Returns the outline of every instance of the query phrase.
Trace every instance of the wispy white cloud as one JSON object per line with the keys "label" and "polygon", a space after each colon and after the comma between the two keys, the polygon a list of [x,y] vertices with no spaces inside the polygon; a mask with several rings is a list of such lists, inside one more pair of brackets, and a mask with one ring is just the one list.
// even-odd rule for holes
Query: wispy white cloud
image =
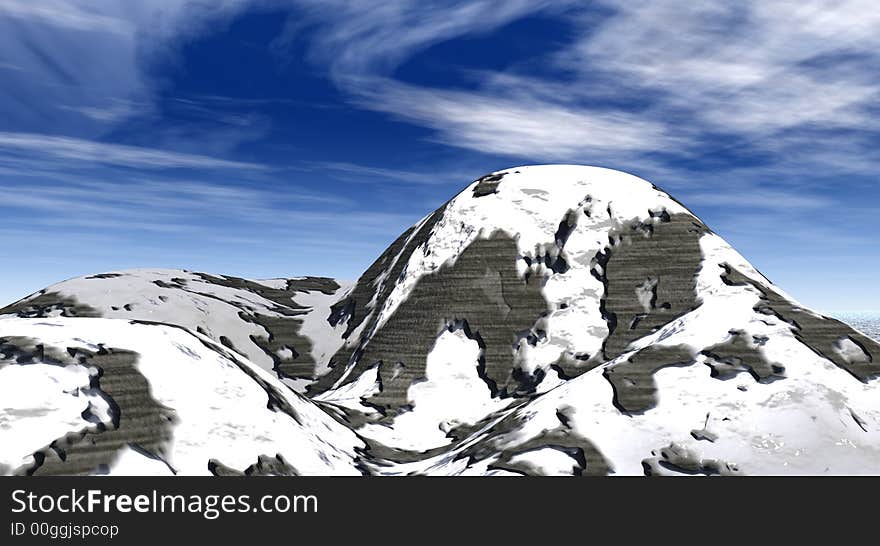
{"label": "wispy white cloud", "polygon": [[15,18],[36,20],[60,27],[81,31],[94,31],[109,32],[121,34],[130,34],[136,29],[130,22],[121,17],[107,13],[107,4],[93,3],[83,3],[59,0],[42,0],[38,2],[30,0],[0,0],[0,13]]}
{"label": "wispy white cloud", "polygon": [[374,184],[386,184],[390,182],[395,182],[410,185],[433,185],[466,184],[477,177],[480,172],[459,168],[452,170],[415,170],[386,168],[341,161],[309,161],[291,168],[306,171],[321,171],[331,173],[337,178],[342,178],[348,181],[363,182]]}
{"label": "wispy white cloud", "polygon": [[[321,28],[312,36],[313,56],[327,67],[333,78],[360,106],[384,112],[433,129],[441,142],[482,152],[545,160],[633,163],[645,152],[688,157],[700,147],[719,145],[778,151],[780,141],[793,144],[785,153],[803,151],[803,142],[795,146],[791,131],[880,130],[871,112],[880,97],[880,12],[867,0],[825,0],[694,4],[685,0],[580,3],[494,2],[452,2],[436,5],[400,0],[382,3],[382,7],[343,3],[324,10],[314,2],[306,2],[311,22]],[[466,91],[404,83],[394,78],[396,67],[432,45],[452,38],[490,33],[515,20],[537,14],[562,17],[571,27],[561,48],[534,58],[524,67],[481,71],[476,85]],[[814,139],[808,148],[821,152],[807,158],[813,165],[833,160],[834,150],[846,154],[846,148],[826,146],[824,139]],[[556,71],[558,78],[531,70],[537,64]],[[303,33],[302,18],[298,18],[292,32]],[[597,17],[596,6],[601,6],[606,14]],[[638,101],[636,109],[625,99]]]}
{"label": "wispy white cloud", "polygon": [[834,204],[833,200],[823,196],[804,194],[803,190],[787,190],[749,187],[751,188],[738,188],[732,192],[684,192],[681,196],[689,206],[703,206],[745,208],[751,210],[767,210],[808,211],[830,206]]}
{"label": "wispy white cloud", "polygon": [[0,119],[4,119],[3,129],[42,127],[51,122],[54,132],[84,137],[99,135],[130,116],[144,112],[138,108],[123,111],[117,106],[123,102],[150,105],[158,84],[150,75],[151,67],[160,62],[173,62],[175,52],[182,41],[205,31],[213,23],[228,19],[245,7],[263,4],[262,0],[149,0],[134,2],[120,2],[113,0],[0,0],[0,60],[4,67],[17,69],[4,71],[4,81],[0,89]]}
{"label": "wispy white cloud", "polygon": [[129,101],[114,98],[110,98],[105,105],[99,106],[77,106],[59,105],[58,108],[79,113],[84,116],[98,122],[111,123],[123,120],[133,113],[135,106]]}
{"label": "wispy white cloud", "polygon": [[[819,241],[826,249],[854,242],[871,249],[872,238],[851,233],[871,225],[877,212],[829,191],[833,173],[859,177],[848,184],[872,184],[880,170],[878,104],[880,97],[880,12],[872,0],[793,0],[696,3],[685,0],[570,1],[482,0],[352,2],[340,0],[152,0],[122,3],[114,0],[0,0],[0,152],[0,181],[7,196],[7,217],[17,212],[34,228],[14,236],[20,244],[35,248],[61,230],[82,236],[66,238],[78,253],[102,253],[116,257],[130,248],[149,249],[153,256],[170,256],[176,251],[161,244],[164,237],[190,239],[169,265],[181,265],[180,253],[251,262],[251,253],[225,253],[226,244],[238,244],[292,260],[326,258],[315,273],[342,262],[340,251],[362,249],[364,262],[418,215],[361,208],[329,189],[311,192],[292,186],[244,189],[197,180],[136,178],[79,180],[87,166],[134,167],[177,176],[169,168],[213,169],[232,180],[267,172],[261,165],[228,159],[236,143],[262,135],[272,120],[246,116],[217,117],[199,127],[172,127],[152,132],[142,147],[108,143],[107,132],[132,116],[150,112],[159,84],[151,75],[155,63],[172,62],[180,45],[251,7],[295,10],[287,33],[275,42],[275,54],[287,55],[306,42],[314,69],[325,72],[351,103],[429,129],[432,138],[446,145],[519,162],[567,161],[623,168],[682,191],[686,202],[700,210],[712,208],[723,233],[760,250],[771,230],[776,240],[794,241],[807,251]],[[433,46],[464,37],[494,36],[509,24],[534,15],[554,19],[566,27],[552,46],[495,70],[476,70],[463,58],[460,88],[403,81],[396,70]],[[383,180],[408,185],[447,177],[426,177],[437,164],[397,169],[348,163],[343,159],[304,166],[331,172],[339,181]],[[178,105],[199,120],[219,114],[223,96]],[[449,169],[461,183],[478,174]],[[287,169],[270,171],[286,175],[302,166],[295,157]],[[51,125],[51,136],[34,132]],[[52,239],[53,253],[66,248]]]}
{"label": "wispy white cloud", "polygon": [[391,70],[414,53],[434,44],[467,35],[485,35],[506,24],[539,12],[560,12],[576,2],[561,0],[449,0],[441,2],[425,2],[417,0],[393,0],[382,2],[352,2],[345,0],[295,0],[294,3],[301,11],[291,18],[288,32],[277,40],[277,46],[282,52],[289,38],[299,33],[309,24],[321,24],[321,31],[309,36],[315,46],[313,52],[315,59],[324,62],[337,80],[362,77]]}
{"label": "wispy white cloud", "polygon": [[137,233],[158,233],[208,242],[234,235],[255,243],[263,238],[301,240],[317,235],[323,239],[329,225],[339,238],[357,240],[368,234],[394,235],[416,220],[421,213],[410,214],[363,209],[346,197],[307,189],[291,183],[266,185],[251,181],[250,187],[176,178],[123,177],[115,182],[103,178],[92,181],[87,175],[70,174],[65,175],[51,174],[32,178],[0,176],[0,183],[4,191],[4,214],[8,222],[26,221],[31,228],[47,228],[114,233],[123,240]]}
{"label": "wispy white cloud", "polygon": [[171,151],[122,145],[75,138],[34,133],[0,132],[0,153],[23,153],[51,159],[60,159],[70,162],[85,162],[91,164],[105,164],[138,167],[163,168],[205,168],[242,169],[264,169],[263,165]]}
{"label": "wispy white cloud", "polygon": [[[625,165],[642,160],[645,154],[662,153],[685,157],[725,136],[735,145],[767,150],[771,139],[791,140],[790,132],[803,129],[880,131],[880,124],[870,112],[880,97],[880,13],[870,0],[822,0],[693,4],[685,0],[611,2],[453,0],[441,3],[398,0],[376,3],[335,0],[226,0],[208,3],[191,0],[158,0],[124,5],[102,1],[35,2],[0,0],[0,45],[8,57],[2,61],[36,70],[46,101],[100,125],[115,124],[141,108],[125,109],[119,104],[149,104],[152,86],[145,69],[174,50],[177,44],[250,7],[294,9],[287,33],[275,40],[275,53],[284,54],[293,38],[308,40],[311,59],[357,104],[433,130],[436,139],[448,145],[536,161],[570,161]],[[433,45],[461,37],[488,35],[515,21],[534,15],[557,18],[568,26],[557,47],[502,70],[484,70],[469,90],[411,84],[395,79],[395,68]],[[812,163],[834,162],[834,155],[818,138],[810,143]],[[27,111],[41,106],[29,105],[8,112],[15,119],[27,120],[47,113]],[[20,27],[3,21],[22,18],[46,25],[23,34]],[[66,35],[64,31],[92,31],[97,37],[87,43]],[[5,93],[22,92],[13,81]],[[626,103],[626,98],[640,102],[637,109]]]}
{"label": "wispy white cloud", "polygon": [[598,68],[635,83],[643,92],[657,94],[661,104],[690,111],[695,122],[711,123],[717,131],[762,133],[809,124],[862,125],[867,121],[862,109],[876,101],[879,89],[877,75],[863,69],[877,61],[880,17],[872,2],[861,0],[815,0],[796,2],[695,3],[678,0],[659,2],[632,1],[616,6],[616,14],[560,56],[568,68],[582,72]]}

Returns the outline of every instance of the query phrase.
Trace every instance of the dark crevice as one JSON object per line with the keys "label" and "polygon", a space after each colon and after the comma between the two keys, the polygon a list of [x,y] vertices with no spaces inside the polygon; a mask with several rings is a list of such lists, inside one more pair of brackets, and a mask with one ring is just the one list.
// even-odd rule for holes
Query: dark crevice
{"label": "dark crevice", "polygon": [[147,449],[136,443],[129,443],[128,446],[137,453],[143,456],[162,463],[175,475],[179,472],[161,455]]}

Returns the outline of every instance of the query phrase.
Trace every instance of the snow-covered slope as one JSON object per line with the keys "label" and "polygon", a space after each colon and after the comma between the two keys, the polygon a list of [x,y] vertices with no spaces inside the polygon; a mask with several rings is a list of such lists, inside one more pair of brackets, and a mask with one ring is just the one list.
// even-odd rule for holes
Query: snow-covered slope
{"label": "snow-covered slope", "polygon": [[[366,422],[357,430],[366,438],[407,452],[405,459],[430,450],[452,450],[475,429],[501,415],[520,422],[506,438],[524,445],[550,430],[589,442],[615,472],[667,471],[716,471],[684,462],[705,453],[744,472],[812,471],[880,472],[880,460],[875,455],[880,404],[876,403],[880,348],[874,341],[838,322],[806,310],[781,291],[678,202],[643,179],[605,169],[562,165],[516,168],[483,177],[397,240],[335,307],[347,325],[345,346],[336,354],[334,370],[309,388],[318,400],[336,403]],[[538,460],[558,459],[558,449],[529,455]],[[837,455],[841,445],[852,446],[853,459]]]}
{"label": "snow-covered slope", "polygon": [[[33,317],[94,314],[117,319],[60,318],[65,327],[99,336],[109,323],[148,329],[119,319],[124,317],[175,324],[196,332],[179,334],[224,342],[312,398],[292,398],[331,420],[320,422],[344,437],[336,461],[348,461],[354,471],[381,474],[695,474],[880,473],[880,344],[842,323],[804,308],[776,287],[681,204],[650,183],[625,173],[592,167],[557,165],[512,168],[482,177],[395,240],[354,285],[342,287],[328,280],[256,281],[170,271],[123,272],[61,283],[3,310],[23,318],[0,319],[0,339],[13,335],[42,340],[50,332]],[[76,421],[68,399],[44,395],[53,433]],[[282,456],[292,467],[336,473],[342,466],[315,466]],[[67,387],[84,379],[75,367],[54,379]],[[285,349],[310,358],[299,363]],[[108,411],[95,399],[95,414]]]}
{"label": "snow-covered slope", "polygon": [[271,461],[285,473],[360,474],[354,462],[361,440],[314,404],[283,385],[268,372],[200,334],[194,334],[178,327],[117,319],[77,318],[24,319],[10,317],[0,318],[0,469],[9,472],[36,474],[108,473],[113,474],[200,474],[242,472],[259,473],[262,462]]}
{"label": "snow-covered slope", "polygon": [[330,306],[350,285],[322,277],[306,277],[257,281],[228,276],[220,276],[182,270],[141,269],[109,272],[69,280],[51,286],[0,310],[0,314],[12,314],[29,318],[60,316],[122,318],[154,321],[177,325],[202,333],[243,355],[264,369],[272,370],[290,386],[300,391],[314,379],[327,372],[327,367],[315,363],[324,362],[343,344],[341,337],[326,320]]}

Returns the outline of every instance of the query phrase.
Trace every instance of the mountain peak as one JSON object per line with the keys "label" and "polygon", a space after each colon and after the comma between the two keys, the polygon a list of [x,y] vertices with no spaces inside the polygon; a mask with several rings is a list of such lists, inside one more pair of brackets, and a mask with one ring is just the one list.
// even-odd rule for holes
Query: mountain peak
{"label": "mountain peak", "polygon": [[[880,411],[877,407],[880,345],[863,334],[794,302],[679,202],[649,182],[620,171],[572,165],[521,166],[485,175],[399,236],[353,284],[315,276],[263,281],[188,271],[146,269],[98,274],[59,283],[0,311],[0,355],[7,366],[0,365],[0,385],[25,391],[33,381],[47,394],[55,387],[32,374],[55,377],[57,385],[90,384],[112,400],[118,373],[151,391],[150,408],[185,408],[184,427],[168,428],[133,452],[96,454],[94,461],[111,471],[140,462],[142,471],[319,473],[576,474],[750,474],[793,472],[877,472]],[[265,406],[298,423],[289,432],[325,454],[326,459],[232,434],[228,443],[201,438],[197,414],[181,401],[182,391],[155,387],[179,381],[165,362],[170,358],[185,369],[189,382],[200,373],[210,374],[211,402],[223,408],[224,383],[268,397]],[[87,396],[71,403],[62,391],[39,402],[18,397],[13,412],[35,411],[47,403],[59,411],[51,430],[82,420],[82,435],[135,428]],[[0,461],[10,471],[80,472],[91,464],[86,450],[73,468],[51,458],[57,441],[43,436]],[[106,360],[104,353],[120,355],[110,373],[89,381],[89,365]],[[323,446],[311,426],[331,430],[342,449]],[[211,448],[184,449],[204,440]]]}

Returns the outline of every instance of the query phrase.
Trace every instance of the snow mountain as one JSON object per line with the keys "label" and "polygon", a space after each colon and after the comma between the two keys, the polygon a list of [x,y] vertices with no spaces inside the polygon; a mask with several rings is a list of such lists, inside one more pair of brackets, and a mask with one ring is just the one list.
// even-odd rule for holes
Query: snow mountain
{"label": "snow mountain", "polygon": [[847,325],[803,307],[767,279],[683,205],[652,184],[626,173],[593,167],[552,165],[511,168],[484,176],[401,235],[353,284],[317,277],[257,280],[176,270],[117,271],[60,282],[0,310],[0,471],[29,474],[129,473],[465,475],[746,474],[880,474],[880,344]]}
{"label": "snow mountain", "polygon": [[349,286],[328,278],[308,277],[285,279],[253,280],[180,270],[143,269],[103,273],[64,281],[33,294],[3,309],[0,313],[13,313],[22,318],[70,317],[95,317],[133,319],[171,324],[202,334],[237,352],[262,368],[274,372],[286,384],[301,391],[316,378],[327,372],[326,363],[342,344],[341,329],[335,329],[325,320],[338,294]]}

